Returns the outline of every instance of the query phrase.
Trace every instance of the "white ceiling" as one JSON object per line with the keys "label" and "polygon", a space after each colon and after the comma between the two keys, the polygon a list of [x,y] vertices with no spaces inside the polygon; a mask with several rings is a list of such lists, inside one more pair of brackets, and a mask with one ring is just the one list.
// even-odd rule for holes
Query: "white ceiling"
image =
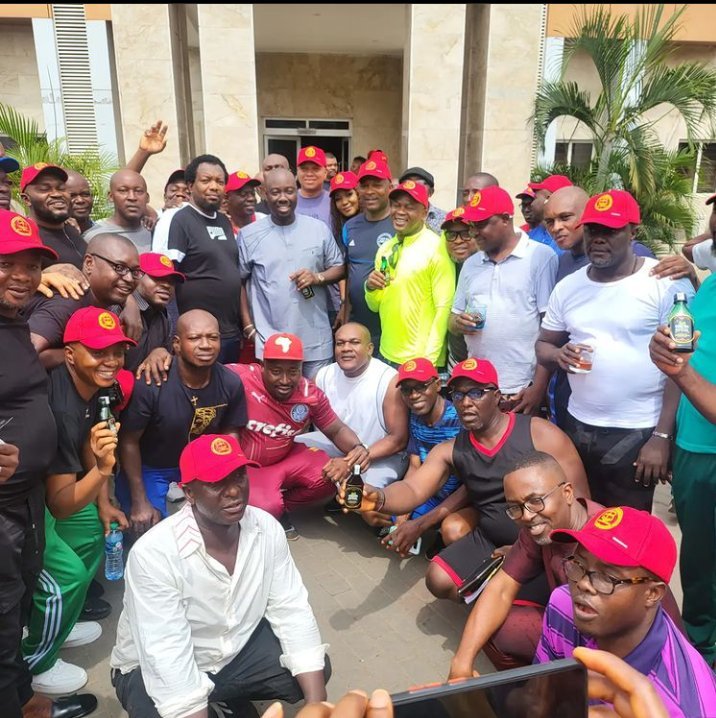
{"label": "white ceiling", "polygon": [[403,51],[407,29],[407,4],[254,4],[255,52],[318,53],[343,54],[379,54],[400,55]]}

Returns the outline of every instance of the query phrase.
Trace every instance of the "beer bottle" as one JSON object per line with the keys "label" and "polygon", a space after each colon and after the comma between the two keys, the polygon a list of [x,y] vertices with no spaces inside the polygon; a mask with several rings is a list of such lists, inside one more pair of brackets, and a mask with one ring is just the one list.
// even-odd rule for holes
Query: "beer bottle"
{"label": "beer bottle", "polygon": [[691,353],[694,349],[694,324],[693,317],[687,307],[687,296],[684,292],[679,292],[674,295],[674,305],[668,317],[668,324],[672,339],[676,345],[675,352],[680,353]]}
{"label": "beer bottle", "polygon": [[314,292],[313,288],[309,285],[301,289],[300,291],[304,298],[308,299],[313,298],[315,293]]}
{"label": "beer bottle", "polygon": [[116,433],[116,423],[110,407],[110,397],[106,395],[99,396],[99,405],[100,409],[99,416],[99,421],[106,421],[109,429]]}
{"label": "beer bottle", "polygon": [[345,496],[344,503],[346,508],[353,510],[359,510],[362,503],[364,482],[361,475],[361,466],[357,463],[353,467],[352,474],[346,483],[345,490]]}
{"label": "beer bottle", "polygon": [[380,263],[380,271],[386,280],[386,284],[390,284],[390,274],[388,260],[386,256],[382,256]]}

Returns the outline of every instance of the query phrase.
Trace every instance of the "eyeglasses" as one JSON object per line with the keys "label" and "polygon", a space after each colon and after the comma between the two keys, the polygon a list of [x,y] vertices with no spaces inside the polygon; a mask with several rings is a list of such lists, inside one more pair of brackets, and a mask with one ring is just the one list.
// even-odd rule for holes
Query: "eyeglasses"
{"label": "eyeglasses", "polygon": [[138,267],[134,268],[131,268],[121,263],[117,263],[101,255],[94,253],[88,253],[92,256],[101,259],[109,265],[118,276],[123,277],[130,273],[133,279],[138,280],[142,278],[146,273]]}
{"label": "eyeglasses", "polygon": [[426,382],[416,383],[412,385],[401,385],[399,389],[402,395],[406,397],[410,396],[415,392],[423,395],[436,380],[433,378]]}
{"label": "eyeglasses", "polygon": [[472,228],[471,228],[457,232],[455,231],[445,231],[445,237],[447,242],[450,243],[456,242],[459,239],[466,242],[475,239],[477,235],[476,231]]}
{"label": "eyeglasses", "polygon": [[622,584],[637,584],[655,580],[653,578],[646,576],[624,579],[619,579],[609,575],[601,571],[590,571],[572,556],[567,558],[563,559],[564,570],[568,580],[575,583],[579,582],[585,575],[588,576],[591,585],[597,593],[604,595],[609,595],[613,594],[616,586]]}
{"label": "eyeglasses", "polygon": [[563,481],[542,497],[532,497],[523,503],[513,504],[506,507],[505,512],[510,519],[517,520],[521,518],[525,510],[533,514],[537,514],[543,511],[545,507],[545,499],[553,493],[559,488],[569,482]]}
{"label": "eyeglasses", "polygon": [[448,391],[448,394],[453,403],[462,401],[466,397],[473,401],[477,401],[483,398],[487,394],[491,392],[498,391],[496,388],[490,388],[486,389],[472,389],[466,392],[455,390]]}

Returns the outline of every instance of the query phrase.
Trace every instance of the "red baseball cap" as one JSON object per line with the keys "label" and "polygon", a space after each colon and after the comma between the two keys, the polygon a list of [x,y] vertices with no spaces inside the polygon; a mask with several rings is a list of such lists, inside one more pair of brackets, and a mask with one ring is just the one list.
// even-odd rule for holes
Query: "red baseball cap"
{"label": "red baseball cap", "polygon": [[388,157],[386,153],[379,149],[373,149],[368,152],[367,160],[373,160],[381,164],[388,165]]}
{"label": "red baseball cap", "polygon": [[43,244],[39,234],[39,229],[34,221],[14,212],[7,210],[0,210],[0,254],[10,255],[28,250],[38,251],[55,260],[59,259],[58,254],[51,248]]}
{"label": "red baseball cap", "polygon": [[454,381],[459,378],[468,378],[480,384],[493,384],[499,388],[498,374],[493,364],[488,359],[469,358],[455,365],[452,371],[450,378],[448,382],[448,386]]}
{"label": "red baseball cap", "polygon": [[388,165],[375,159],[369,159],[360,166],[358,173],[358,181],[365,177],[374,177],[380,179],[391,180],[392,178],[390,169]]}
{"label": "red baseball cap", "polygon": [[668,529],[660,519],[647,512],[624,506],[608,508],[593,517],[579,530],[558,529],[551,532],[550,537],[553,541],[562,542],[576,541],[601,561],[618,566],[633,567],[639,566],[651,572],[668,584],[671,578],[677,559],[677,550],[675,542]]}
{"label": "red baseball cap", "polygon": [[326,166],[326,158],[323,150],[314,146],[308,146],[300,149],[297,160],[297,166],[307,162],[311,162],[325,168]]}
{"label": "red baseball cap", "polygon": [[460,222],[466,224],[483,221],[484,216],[480,214],[476,208],[468,205],[461,206],[449,212],[446,216],[444,221],[440,227],[444,229],[449,224],[455,222]]}
{"label": "red baseball cap", "polygon": [[77,310],[70,318],[65,327],[63,341],[66,344],[74,342],[78,342],[91,349],[100,350],[119,343],[125,343],[136,346],[136,342],[125,335],[121,327],[119,319],[114,313],[100,307],[92,306]]}
{"label": "red baseball cap", "polygon": [[239,190],[248,184],[253,183],[254,186],[258,186],[262,183],[257,179],[252,177],[246,173],[239,170],[229,175],[228,181],[225,186],[225,191],[226,193]]}
{"label": "red baseball cap", "polygon": [[146,253],[139,256],[139,264],[141,269],[149,276],[155,278],[170,276],[175,276],[182,282],[186,280],[186,275],[175,270],[174,265],[171,259],[165,255],[158,253]]}
{"label": "red baseball cap", "polygon": [[529,183],[528,187],[532,189],[535,192],[542,190],[546,190],[552,193],[564,187],[573,186],[572,181],[567,177],[563,175],[550,175],[540,182],[536,183]]}
{"label": "red baseball cap", "polygon": [[412,180],[406,180],[406,181],[396,186],[389,194],[389,198],[391,198],[396,194],[402,192],[406,193],[413,199],[427,208],[429,207],[429,198],[427,186]]}
{"label": "red baseball cap", "polygon": [[247,458],[244,454],[237,440],[229,435],[205,434],[190,442],[184,448],[180,456],[179,464],[181,480],[178,485],[182,487],[193,481],[200,481],[206,483],[215,483],[221,481],[234,471],[244,466],[259,466],[259,464]]}
{"label": "red baseball cap", "polygon": [[120,388],[122,396],[122,401],[116,406],[116,410],[120,412],[124,410],[129,405],[135,385],[135,377],[133,372],[123,368],[119,370],[116,377],[116,381]]}
{"label": "red baseball cap", "polygon": [[355,173],[349,171],[337,173],[332,179],[330,183],[330,189],[329,194],[333,194],[336,190],[350,190],[355,188],[358,182],[358,178]]}
{"label": "red baseball cap", "polygon": [[304,357],[302,340],[295,335],[287,333],[281,333],[270,336],[266,341],[264,345],[263,359],[302,361]]}
{"label": "red baseball cap", "polygon": [[60,178],[66,183],[68,176],[64,169],[56,165],[40,162],[23,169],[21,176],[20,187],[21,192],[30,184],[37,180],[39,175],[46,172],[51,173]]}
{"label": "red baseball cap", "polygon": [[508,192],[504,188],[497,186],[488,186],[476,192],[474,196],[466,206],[470,208],[474,217],[471,221],[478,222],[486,220],[495,215],[504,214],[512,216],[514,213],[514,203]]}
{"label": "red baseball cap", "polygon": [[431,361],[426,358],[418,358],[408,361],[401,365],[398,370],[398,380],[397,385],[406,380],[426,381],[432,378],[438,378],[438,373]]}
{"label": "red baseball cap", "polygon": [[589,223],[600,224],[615,229],[621,228],[630,223],[640,224],[640,212],[639,205],[631,194],[624,190],[609,190],[592,197],[588,200],[578,226]]}
{"label": "red baseball cap", "polygon": [[524,198],[534,199],[536,195],[534,190],[529,185],[519,193],[514,196],[519,199]]}

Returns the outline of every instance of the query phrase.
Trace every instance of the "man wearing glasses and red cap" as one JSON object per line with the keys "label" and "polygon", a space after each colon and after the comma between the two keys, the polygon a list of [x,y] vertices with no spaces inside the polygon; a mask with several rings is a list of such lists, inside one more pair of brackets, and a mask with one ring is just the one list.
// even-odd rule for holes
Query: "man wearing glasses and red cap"
{"label": "man wearing glasses and red cap", "polygon": [[563,561],[568,584],[555,589],[546,608],[542,638],[534,660],[539,663],[570,657],[577,646],[602,649],[617,656],[649,678],[664,703],[671,718],[688,718],[716,715],[716,678],[710,668],[668,616],[662,605],[677,558],[676,545],[669,531],[660,519],[646,512],[627,507],[606,508],[593,517],[579,530],[558,529],[549,534],[553,542],[578,542],[574,554]]}
{"label": "man wearing glasses and red cap", "polygon": [[117,629],[117,639],[110,661],[117,697],[131,718],[158,718],[162,716],[208,716],[213,705],[219,715],[256,715],[249,700],[321,701],[326,699],[325,683],[330,674],[330,665],[306,591],[279,523],[265,512],[249,505],[250,491],[247,468],[257,466],[245,456],[235,438],[228,435],[204,435],[186,445],[180,457],[181,485],[188,500],[181,510],[151,530],[135,544],[127,560],[124,608]]}

